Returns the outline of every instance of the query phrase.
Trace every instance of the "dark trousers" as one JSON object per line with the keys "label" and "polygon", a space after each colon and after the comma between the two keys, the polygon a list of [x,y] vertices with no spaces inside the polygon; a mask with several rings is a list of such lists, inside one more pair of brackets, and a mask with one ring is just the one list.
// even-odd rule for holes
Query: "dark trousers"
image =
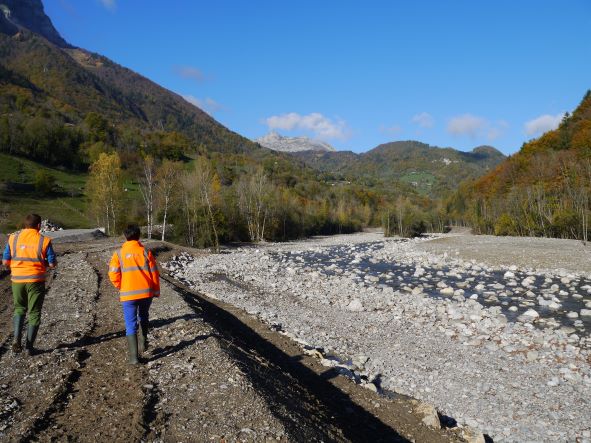
{"label": "dark trousers", "polygon": [[45,295],[45,282],[34,282],[32,283],[12,283],[12,287],[14,307],[14,316],[24,316],[28,313],[28,325],[38,326],[40,324],[41,312]]}

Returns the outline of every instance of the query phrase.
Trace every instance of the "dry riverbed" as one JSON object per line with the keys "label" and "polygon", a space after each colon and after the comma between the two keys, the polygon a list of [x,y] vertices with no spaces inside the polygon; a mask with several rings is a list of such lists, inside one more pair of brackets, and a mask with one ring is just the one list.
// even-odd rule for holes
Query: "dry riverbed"
{"label": "dry riverbed", "polygon": [[589,336],[591,301],[586,249],[570,241],[537,239],[498,239],[490,237],[456,236],[452,238],[408,241],[385,239],[375,232],[237,249],[221,255],[178,256],[167,264],[170,274],[190,287],[255,314],[271,326],[314,351],[326,367],[333,367],[371,389],[409,395],[435,405],[442,414],[462,424],[479,429],[497,441],[591,441],[591,343]]}

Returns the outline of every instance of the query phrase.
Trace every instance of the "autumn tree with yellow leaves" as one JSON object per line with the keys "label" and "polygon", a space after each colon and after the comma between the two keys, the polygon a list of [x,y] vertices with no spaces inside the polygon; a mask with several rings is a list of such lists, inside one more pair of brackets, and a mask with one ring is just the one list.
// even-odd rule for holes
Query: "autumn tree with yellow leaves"
{"label": "autumn tree with yellow leaves", "polygon": [[121,164],[118,153],[101,153],[98,158],[90,167],[90,175],[87,187],[87,193],[89,200],[89,208],[99,224],[104,226],[107,234],[110,235],[116,230],[122,203],[123,190]]}

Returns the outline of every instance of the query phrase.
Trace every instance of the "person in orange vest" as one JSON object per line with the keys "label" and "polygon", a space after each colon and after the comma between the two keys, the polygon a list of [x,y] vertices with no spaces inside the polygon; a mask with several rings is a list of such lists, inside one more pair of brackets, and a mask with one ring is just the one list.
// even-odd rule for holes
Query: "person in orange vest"
{"label": "person in orange vest", "polygon": [[159,274],[155,260],[151,252],[147,250],[140,242],[140,228],[136,225],[129,225],[124,231],[124,235],[127,241],[122,245],[121,249],[114,253],[109,264],[109,277],[114,286],[119,290],[119,297],[122,304],[124,318],[125,322],[130,364],[139,364],[138,355],[146,351],[148,346],[149,312],[153,297],[158,297],[160,293],[160,287]]}
{"label": "person in orange vest", "polygon": [[22,349],[21,341],[22,331],[26,313],[28,312],[28,324],[25,348],[30,356],[35,354],[34,343],[37,336],[45,294],[45,279],[47,268],[55,268],[57,263],[50,239],[44,236],[39,232],[41,227],[41,217],[36,214],[30,214],[25,217],[24,227],[21,231],[11,234],[3,254],[2,265],[10,266],[14,307],[13,325],[14,329],[14,338],[12,349],[13,353],[20,353]]}

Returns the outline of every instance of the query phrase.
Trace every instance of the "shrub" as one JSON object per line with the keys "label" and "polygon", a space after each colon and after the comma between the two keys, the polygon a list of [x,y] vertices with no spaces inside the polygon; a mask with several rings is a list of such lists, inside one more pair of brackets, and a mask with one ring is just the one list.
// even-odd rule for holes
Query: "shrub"
{"label": "shrub", "polygon": [[46,195],[51,193],[55,190],[56,184],[56,180],[54,176],[48,172],[44,170],[40,170],[35,173],[34,185],[35,189],[39,194]]}
{"label": "shrub", "polygon": [[516,235],[515,222],[513,218],[507,213],[503,213],[497,220],[494,227],[494,231],[495,235],[500,236],[507,236]]}

